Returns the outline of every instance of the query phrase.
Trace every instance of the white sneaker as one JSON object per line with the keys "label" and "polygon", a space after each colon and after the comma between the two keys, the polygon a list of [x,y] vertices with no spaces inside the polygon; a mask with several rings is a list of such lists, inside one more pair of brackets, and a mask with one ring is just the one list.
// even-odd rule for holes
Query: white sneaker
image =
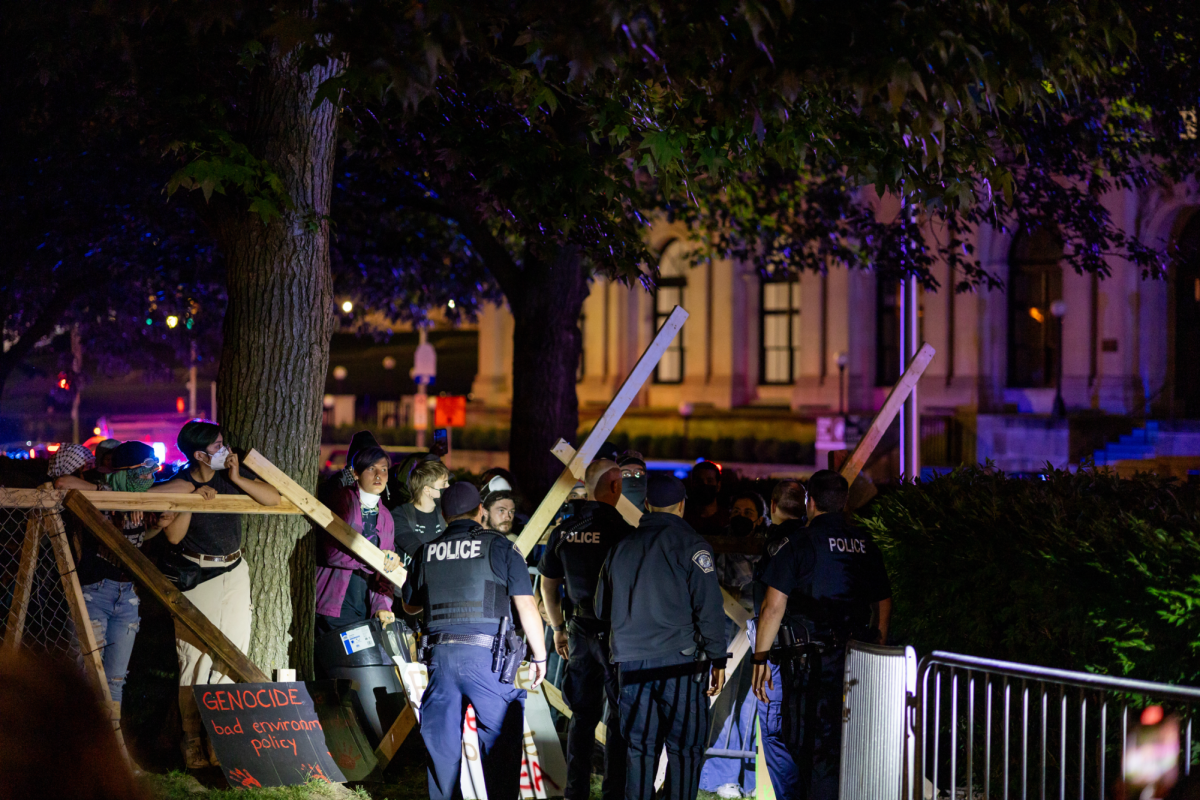
{"label": "white sneaker", "polygon": [[716,793],[719,797],[729,800],[742,797],[742,793],[739,785],[735,783],[728,783],[722,785],[717,788]]}

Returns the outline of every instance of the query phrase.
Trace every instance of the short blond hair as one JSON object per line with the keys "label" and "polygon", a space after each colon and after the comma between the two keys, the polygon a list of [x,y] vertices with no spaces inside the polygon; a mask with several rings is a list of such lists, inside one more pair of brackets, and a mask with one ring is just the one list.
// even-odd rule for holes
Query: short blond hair
{"label": "short blond hair", "polygon": [[410,474],[409,483],[411,495],[414,499],[419,498],[423,489],[427,487],[431,487],[440,480],[450,478],[450,470],[439,460],[428,460],[417,465]]}

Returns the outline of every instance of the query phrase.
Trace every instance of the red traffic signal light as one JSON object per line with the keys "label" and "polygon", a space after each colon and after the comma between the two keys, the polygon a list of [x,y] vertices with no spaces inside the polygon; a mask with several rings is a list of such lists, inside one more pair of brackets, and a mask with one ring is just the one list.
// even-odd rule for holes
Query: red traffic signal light
{"label": "red traffic signal light", "polygon": [[58,380],[57,385],[60,390],[69,391],[71,387],[70,379],[67,372],[60,372],[58,375]]}

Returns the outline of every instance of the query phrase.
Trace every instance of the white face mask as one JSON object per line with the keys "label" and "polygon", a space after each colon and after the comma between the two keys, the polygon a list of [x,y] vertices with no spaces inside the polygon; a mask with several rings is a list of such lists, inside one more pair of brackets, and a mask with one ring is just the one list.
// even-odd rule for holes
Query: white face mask
{"label": "white face mask", "polygon": [[367,509],[375,509],[378,505],[381,499],[381,495],[373,494],[367,492],[360,488],[359,489],[359,497],[362,508]]}
{"label": "white face mask", "polygon": [[226,460],[231,452],[228,447],[222,446],[218,452],[210,456],[209,466],[214,470],[220,471],[226,469]]}

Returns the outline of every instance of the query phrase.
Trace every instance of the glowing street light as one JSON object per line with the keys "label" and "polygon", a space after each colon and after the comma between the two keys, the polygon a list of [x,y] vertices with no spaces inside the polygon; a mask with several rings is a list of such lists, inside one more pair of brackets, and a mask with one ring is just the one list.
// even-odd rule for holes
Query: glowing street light
{"label": "glowing street light", "polygon": [[348,314],[351,313],[354,307],[352,301],[346,300],[341,304],[341,308],[343,312]]}
{"label": "glowing street light", "polygon": [[171,315],[166,318],[166,323],[169,329],[174,329],[178,325],[179,319],[176,315]]}

